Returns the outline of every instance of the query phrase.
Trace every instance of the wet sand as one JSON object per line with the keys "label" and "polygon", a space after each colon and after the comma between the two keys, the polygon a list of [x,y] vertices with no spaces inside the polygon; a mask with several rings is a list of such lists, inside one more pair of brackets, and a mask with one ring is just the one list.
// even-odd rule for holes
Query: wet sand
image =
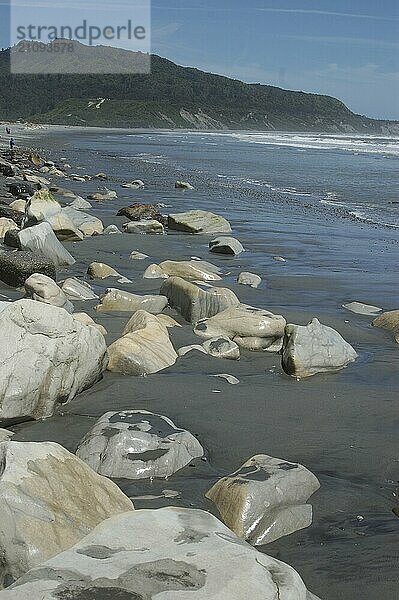
{"label": "wet sand", "polygon": [[[72,451],[100,415],[109,410],[144,409],[164,414],[197,436],[206,451],[206,461],[199,459],[166,481],[117,481],[130,497],[157,495],[165,488],[179,491],[178,499],[134,500],[137,508],[151,508],[172,504],[202,508],[218,514],[203,493],[220,477],[238,468],[251,455],[262,453],[304,464],[320,479],[321,489],[310,499],[314,507],[314,525],[261,549],[293,566],[301,574],[308,588],[325,600],[396,600],[399,580],[398,519],[392,512],[397,502],[399,471],[398,434],[399,348],[389,333],[370,327],[372,318],[349,313],[340,306],[345,302],[358,300],[390,310],[398,308],[398,232],[341,219],[329,213],[277,202],[267,216],[249,223],[248,205],[235,198],[220,198],[218,206],[210,196],[205,182],[195,182],[197,190],[182,193],[172,189],[177,173],[164,174],[156,165],[146,165],[146,173],[135,170],[128,176],[126,168],[106,156],[97,156],[67,146],[62,129],[32,131],[26,135],[53,160],[66,155],[73,171],[92,174],[103,170],[111,176],[107,186],[118,191],[118,199],[94,205],[91,213],[101,218],[106,226],[111,222],[120,226],[127,220],[114,216],[119,208],[137,200],[166,203],[165,213],[194,208],[205,208],[224,215],[232,223],[233,233],[248,251],[233,259],[208,253],[209,236],[192,236],[176,233],[163,236],[115,235],[93,237],[78,243],[65,243],[78,262],[58,277],[85,276],[90,261],[103,261],[132,280],[132,284],[118,284],[109,279],[92,284],[96,292],[110,286],[138,293],[158,293],[162,280],[145,280],[141,277],[147,265],[169,259],[183,260],[195,256],[218,265],[223,271],[223,280],[217,284],[234,290],[242,302],[283,314],[289,322],[305,324],[316,315],[322,322],[337,329],[359,354],[359,361],[335,375],[319,375],[300,382],[283,374],[279,355],[243,352],[240,362],[215,359],[193,351],[164,372],[143,378],[124,377],[106,372],[103,380],[59,410],[59,414],[47,420],[15,426],[16,440],[55,440]],[[108,329],[108,344],[118,338],[129,317],[127,313],[98,314],[93,311],[95,302],[75,303],[77,311],[83,310]],[[190,327],[172,309],[167,311],[184,325],[169,331],[175,348],[199,341]],[[80,183],[60,179],[58,184],[85,196],[103,184],[96,181]],[[235,284],[240,271],[253,271],[264,280],[258,290]],[[143,191],[123,190],[118,183],[141,177],[147,184]],[[241,380],[235,387],[210,375],[228,372]],[[143,261],[130,261],[129,254],[136,249],[151,257]],[[16,299],[22,295],[1,287],[0,293]],[[179,179],[190,180],[190,173],[179,173]],[[273,261],[275,255],[284,256],[286,263]]]}

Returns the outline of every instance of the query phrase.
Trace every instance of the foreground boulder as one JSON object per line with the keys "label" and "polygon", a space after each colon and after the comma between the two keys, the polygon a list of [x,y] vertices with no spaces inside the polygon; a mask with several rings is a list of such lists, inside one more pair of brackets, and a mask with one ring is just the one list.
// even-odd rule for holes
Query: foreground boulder
{"label": "foreground boulder", "polygon": [[108,370],[126,375],[140,376],[155,373],[176,363],[177,355],[169,337],[167,327],[155,316],[143,310],[139,310],[132,317],[125,328],[122,337],[114,342],[108,349],[109,359]]}
{"label": "foreground boulder", "polygon": [[395,341],[399,344],[399,310],[395,310],[393,311],[389,311],[384,313],[380,316],[375,319],[372,324],[374,327],[378,327],[392,332],[394,336]]}
{"label": "foreground boulder", "polygon": [[318,600],[306,588],[298,573],[288,565],[255,550],[237,537],[213,515],[201,510],[168,507],[156,510],[137,510],[113,517],[101,523],[87,536],[72,548],[32,570],[2,594],[2,600],[121,600],[157,600],[163,598],[172,600]]}
{"label": "foreground boulder", "polygon": [[21,230],[18,235],[21,250],[29,250],[32,252],[39,252],[52,261],[57,267],[64,266],[69,266],[75,263],[75,260],[57,238],[52,229],[50,223],[44,222],[37,225]]}
{"label": "foreground boulder", "polygon": [[238,298],[232,291],[227,288],[211,288],[208,290],[204,290],[198,286],[179,277],[171,277],[163,282],[160,292],[167,298],[171,307],[179,311],[186,321],[192,323],[196,323],[200,320],[214,315],[224,310],[229,307],[239,304]]}
{"label": "foreground boulder", "polygon": [[324,372],[337,372],[356,360],[358,355],[351,345],[345,341],[337,331],[322,324],[315,317],[307,326],[287,325],[284,337],[282,357],[282,367],[287,374],[298,378],[303,378]]}
{"label": "foreground boulder", "polygon": [[150,265],[144,274],[143,278],[165,278],[173,276],[177,276],[190,281],[201,281],[199,282],[217,281],[221,280],[220,274],[220,269],[214,265],[205,261],[197,261],[193,260],[187,261],[169,261],[162,261],[159,265]]}
{"label": "foreground boulder", "polygon": [[141,296],[113,288],[108,288],[104,294],[100,298],[100,303],[94,308],[98,312],[128,312],[133,313],[141,309],[153,314],[157,314],[161,312],[166,308],[168,301],[166,297],[161,295],[147,295]]}
{"label": "foreground boulder", "polygon": [[204,451],[197,439],[190,432],[179,428],[167,417],[142,410],[128,410],[119,412],[109,412],[102,416],[87,434],[78,447],[77,455],[97,472],[108,477],[134,479],[164,478],[169,477],[187,465],[195,458],[203,456]]}
{"label": "foreground boulder", "polygon": [[205,495],[215,503],[225,524],[240,537],[255,545],[263,545],[311,525],[312,521],[312,506],[305,502],[320,486],[318,479],[302,465],[263,455],[257,455],[245,462],[240,469],[231,475],[219,480]]}
{"label": "foreground boulder", "polygon": [[34,273],[41,273],[53,279],[56,279],[56,271],[54,263],[41,253],[26,252],[22,251],[14,252],[8,252],[0,253],[0,281],[12,287],[23,287],[27,279]]}
{"label": "foreground boulder", "polygon": [[231,307],[210,318],[198,322],[194,330],[198,336],[209,339],[218,336],[225,336],[232,340],[241,347],[253,351],[261,351],[278,352],[281,348],[286,322],[284,318],[280,315],[275,315],[268,311],[241,304],[237,306]]}
{"label": "foreground boulder", "polygon": [[[93,470],[75,456],[59,445],[51,442],[39,443],[26,443],[9,441],[0,443],[0,460],[2,467],[0,477],[0,554],[2,558],[0,562],[0,589],[22,576],[29,570],[72,546],[85,536],[98,524],[110,517],[133,509],[132,503],[113,482],[96,474]],[[39,597],[32,593],[32,600]]]}
{"label": "foreground boulder", "polygon": [[106,366],[106,347],[104,338],[95,328],[86,326],[76,321],[63,309],[30,300],[23,299],[12,303],[0,313],[0,364],[2,365],[0,375],[0,423],[10,421],[19,421],[32,418],[36,419],[51,416],[57,404],[69,401],[82,391],[90,387],[100,378]]}
{"label": "foreground boulder", "polygon": [[42,274],[35,273],[26,280],[24,285],[27,296],[33,300],[61,308],[70,313],[74,312],[74,306],[67,298],[62,289],[58,286],[54,280]]}
{"label": "foreground boulder", "polygon": [[170,214],[168,217],[168,225],[169,229],[181,231],[195,234],[199,234],[231,232],[231,227],[228,221],[223,217],[207,211],[197,210],[193,210],[183,213]]}
{"label": "foreground boulder", "polygon": [[228,255],[238,255],[244,251],[242,244],[235,238],[231,237],[225,237],[221,236],[221,237],[216,238],[209,243],[209,249],[211,253],[223,254]]}

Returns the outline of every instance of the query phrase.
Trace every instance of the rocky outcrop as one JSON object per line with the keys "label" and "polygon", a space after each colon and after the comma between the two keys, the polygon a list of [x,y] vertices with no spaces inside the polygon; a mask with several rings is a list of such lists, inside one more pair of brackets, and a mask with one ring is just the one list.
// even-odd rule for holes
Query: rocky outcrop
{"label": "rocky outcrop", "polygon": [[85,326],[77,322],[63,309],[30,300],[21,300],[12,303],[0,313],[0,362],[2,366],[0,374],[0,422],[20,421],[32,418],[36,419],[51,416],[57,404],[67,402],[92,385],[100,378],[106,366],[106,348],[104,337],[92,327]]}
{"label": "rocky outcrop", "polygon": [[396,342],[399,343],[399,310],[395,310],[393,311],[389,311],[384,313],[380,316],[375,319],[372,324],[375,327],[381,328],[388,331],[392,332]]}
{"label": "rocky outcrop", "polygon": [[212,338],[216,336],[225,336],[237,343],[240,347],[254,351],[259,351],[278,352],[281,348],[286,322],[284,318],[280,315],[275,315],[268,311],[241,304],[237,306],[231,307],[208,319],[198,322],[194,330],[197,335],[204,338]]}
{"label": "rocky outcrop", "polygon": [[168,225],[169,229],[181,231],[196,234],[207,234],[216,233],[231,232],[231,227],[228,221],[223,217],[207,211],[197,210],[192,210],[184,213],[169,214],[168,219]]}
{"label": "rocky outcrop", "polygon": [[153,314],[157,314],[166,308],[168,301],[165,296],[147,295],[141,296],[113,288],[108,288],[104,294],[100,298],[100,303],[94,308],[99,312],[128,312],[133,313],[141,309]]}
{"label": "rocky outcrop", "polygon": [[42,274],[35,273],[26,280],[24,285],[27,297],[33,300],[61,308],[70,313],[74,312],[74,305],[68,300],[63,291],[56,283],[54,280]]}
{"label": "rocky outcrop", "polygon": [[228,255],[238,255],[244,251],[242,244],[234,237],[228,237],[223,236],[216,238],[209,243],[209,249],[211,253],[214,253]]}
{"label": "rocky outcrop", "polygon": [[320,486],[317,478],[304,466],[265,455],[257,455],[245,462],[238,471],[220,480],[205,495],[213,501],[218,509],[225,524],[240,537],[257,546],[263,545],[311,525],[312,521],[312,506],[306,503],[309,498]]}
{"label": "rocky outcrop", "polygon": [[128,410],[119,412],[109,412],[102,416],[88,433],[79,445],[77,455],[93,469],[100,474],[115,478],[136,479],[168,478],[196,458],[203,456],[204,451],[197,439],[189,432],[176,426],[171,420],[166,417],[143,410]]}
{"label": "rocky outcrop", "polygon": [[306,326],[302,326],[290,324],[286,328],[284,338],[282,357],[282,367],[287,374],[298,378],[305,378],[323,372],[332,373],[337,372],[356,360],[357,354],[350,344],[346,342],[336,330],[322,324],[315,318]]}
{"label": "rocky outcrop", "polygon": [[0,281],[12,287],[23,287],[27,279],[35,273],[41,273],[53,279],[56,279],[56,271],[54,263],[44,255],[38,252],[35,253],[31,252],[17,251],[19,252],[8,252],[0,253]]}
{"label": "rocky outcrop", "polygon": [[[110,517],[134,509],[131,501],[109,480],[100,476],[75,456],[59,445],[51,442],[37,443],[26,443],[9,441],[0,443],[0,554],[2,558],[0,562],[0,589],[22,576],[30,569],[40,564],[72,546],[85,536],[98,524]],[[40,597],[34,593],[27,596],[33,599]]]}
{"label": "rocky outcrop", "polygon": [[52,261],[57,267],[62,266],[69,266],[75,263],[75,259],[71,255],[56,237],[49,223],[44,222],[37,225],[21,230],[18,234],[21,250],[29,250],[35,253],[39,252]]}
{"label": "rocky outcrop", "polygon": [[171,307],[179,311],[186,321],[196,323],[200,320],[214,315],[224,310],[229,307],[239,304],[239,300],[233,292],[227,288],[209,288],[209,290],[204,290],[198,286],[179,277],[171,277],[162,284],[160,293],[166,296]]}

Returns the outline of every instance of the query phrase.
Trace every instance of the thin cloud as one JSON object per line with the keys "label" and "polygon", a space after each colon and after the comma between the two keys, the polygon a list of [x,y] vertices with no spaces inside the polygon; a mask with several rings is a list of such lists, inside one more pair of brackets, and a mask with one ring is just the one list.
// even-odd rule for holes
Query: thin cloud
{"label": "thin cloud", "polygon": [[353,45],[356,44],[371,46],[371,45],[389,48],[399,48],[399,42],[396,42],[384,40],[369,38],[348,37],[338,36],[322,36],[300,35],[290,35],[282,34],[279,38],[285,39],[309,42],[324,43],[341,44],[345,43]]}

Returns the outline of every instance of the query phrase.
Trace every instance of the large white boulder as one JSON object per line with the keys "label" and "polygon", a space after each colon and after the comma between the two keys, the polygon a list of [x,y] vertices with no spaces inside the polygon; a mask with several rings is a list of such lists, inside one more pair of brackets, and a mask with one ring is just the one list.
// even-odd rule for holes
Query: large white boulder
{"label": "large white boulder", "polygon": [[51,260],[57,266],[69,266],[75,263],[75,260],[57,238],[50,225],[46,221],[39,224],[22,230],[18,233],[21,249],[40,253]]}
{"label": "large white boulder", "polygon": [[29,222],[33,223],[33,224],[42,222],[55,215],[61,211],[61,206],[55,199],[49,190],[44,188],[35,192],[32,197],[28,201],[26,207],[26,214]]}
{"label": "large white boulder", "polygon": [[12,587],[2,593],[1,600],[62,600],[151,600],[227,600],[318,600],[307,589],[299,574],[290,566],[255,550],[239,538],[211,514],[200,510],[168,507],[163,509],[131,511],[111,518],[97,526],[92,532],[72,548],[34,569]]}
{"label": "large white boulder", "polygon": [[265,455],[257,455],[246,461],[238,471],[220,480],[207,492],[206,496],[213,501],[218,509],[225,524],[240,537],[255,545],[263,545],[311,525],[312,521],[312,506],[306,502],[320,486],[318,479],[304,466]]}
{"label": "large white boulder", "polygon": [[45,221],[49,223],[57,238],[62,241],[83,241],[84,236],[76,227],[72,220],[62,211],[48,217]]}
{"label": "large white boulder", "polygon": [[225,336],[237,343],[240,347],[254,351],[263,351],[276,352],[281,349],[286,322],[284,317],[272,313],[268,311],[241,304],[237,306],[231,307],[210,318],[198,322],[194,330],[197,335],[206,339],[213,338],[217,336]]}
{"label": "large white boulder", "polygon": [[104,294],[100,298],[100,302],[95,308],[97,312],[128,312],[133,313],[141,309],[153,314],[157,314],[166,308],[168,301],[166,297],[161,295],[146,295],[142,296],[113,288],[108,288]]}
{"label": "large white boulder", "polygon": [[231,227],[229,222],[223,217],[207,211],[199,210],[193,210],[183,213],[170,214],[168,217],[168,225],[169,229],[181,231],[190,233],[201,234],[231,232]]}
{"label": "large white boulder", "polygon": [[32,275],[26,280],[24,285],[27,297],[31,298],[33,300],[65,309],[69,313],[74,312],[74,306],[67,298],[62,289],[58,286],[54,280],[45,275],[36,273]]}
{"label": "large white boulder", "polygon": [[127,410],[119,412],[109,412],[102,416],[79,444],[77,455],[99,474],[115,478],[138,479],[163,478],[169,477],[187,465],[195,458],[203,456],[204,451],[197,439],[189,432],[176,426],[169,418],[143,410]]}
{"label": "large white boulder", "polygon": [[[132,503],[112,481],[99,475],[78,458],[59,445],[51,442],[37,443],[28,443],[7,441],[0,443],[0,589],[23,575],[29,570],[72,546],[85,536],[98,524],[110,517],[133,509]],[[42,597],[31,594],[32,599]]]}
{"label": "large white boulder", "polygon": [[176,363],[177,355],[169,337],[167,327],[155,316],[143,310],[138,310],[132,317],[124,329],[123,336],[114,342],[108,349],[109,359],[108,370],[126,375],[140,376],[158,372]]}
{"label": "large white boulder", "polygon": [[220,288],[216,287],[205,290],[198,286],[179,277],[171,277],[164,281],[161,287],[160,293],[164,295],[168,300],[171,307],[179,311],[187,322],[195,323],[202,319],[210,317],[232,306],[239,304],[238,298],[232,291],[227,288]]}
{"label": "large white boulder", "polygon": [[12,303],[0,313],[0,422],[17,421],[32,418],[36,419],[51,416],[57,404],[69,401],[77,394],[93,385],[101,376],[106,366],[106,345],[103,336],[95,328],[86,326],[76,321],[63,309],[31,300],[20,300]]}
{"label": "large white boulder", "polygon": [[351,345],[343,339],[341,335],[335,330],[322,324],[315,318],[306,326],[302,326],[290,324],[286,327],[283,346],[282,359],[282,367],[287,374],[298,378],[305,378],[323,372],[332,373],[337,372],[356,360],[358,355]]}

